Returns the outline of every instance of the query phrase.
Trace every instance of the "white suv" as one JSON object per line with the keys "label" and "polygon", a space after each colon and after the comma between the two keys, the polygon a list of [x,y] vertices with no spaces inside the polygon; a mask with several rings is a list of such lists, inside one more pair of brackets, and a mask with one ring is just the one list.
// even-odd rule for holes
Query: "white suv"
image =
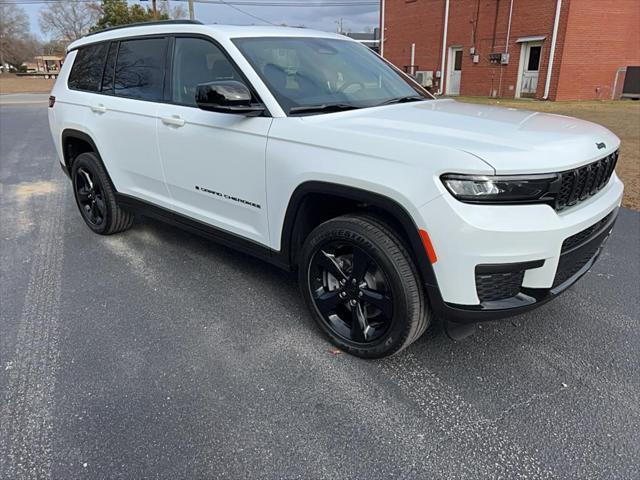
{"label": "white suv", "polygon": [[339,348],[362,357],[379,357],[397,352],[415,341],[439,317],[452,335],[464,335],[475,322],[517,314],[544,303],[570,286],[592,266],[613,226],[624,188],[614,172],[620,139],[601,126],[568,117],[434,99],[412,79],[357,42],[335,34],[293,28],[204,25],[193,22],[162,22],[103,31],[74,42],[51,96],[49,114],[51,129],[63,169],[70,177],[82,218],[95,233],[111,234],[131,227],[135,212],[158,217],[263,258],[285,269],[297,269],[303,295],[318,325]]}

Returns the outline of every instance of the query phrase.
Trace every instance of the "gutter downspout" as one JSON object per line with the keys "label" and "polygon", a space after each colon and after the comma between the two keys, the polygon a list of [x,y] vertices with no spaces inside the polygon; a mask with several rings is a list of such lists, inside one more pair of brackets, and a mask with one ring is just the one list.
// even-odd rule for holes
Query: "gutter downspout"
{"label": "gutter downspout", "polygon": [[509,49],[510,34],[512,21],[513,1],[514,0],[511,0],[510,5],[508,21],[508,28],[507,32],[506,39],[505,53],[508,53]]}
{"label": "gutter downspout", "polygon": [[444,26],[443,32],[442,49],[441,74],[440,83],[438,91],[438,95],[441,95],[443,92],[443,88],[445,76],[446,54],[446,47],[448,27],[449,4],[449,0],[445,0]]}
{"label": "gutter downspout", "polygon": [[385,0],[381,0],[380,21],[380,42],[379,53],[381,57],[384,57],[385,30]]}
{"label": "gutter downspout", "polygon": [[556,8],[555,17],[552,36],[552,41],[550,49],[549,65],[548,67],[543,98],[543,100],[547,100],[549,95],[551,79],[552,75],[554,60],[558,29],[561,11],[562,4],[562,0],[557,0]]}
{"label": "gutter downspout", "polygon": [[411,46],[410,73],[412,76],[415,75],[415,43],[412,43]]}
{"label": "gutter downspout", "polygon": [[[506,38],[505,50],[505,54],[509,55],[508,54],[509,49],[510,35],[512,21],[513,1],[514,0],[510,0],[510,4],[508,22],[508,26]],[[498,97],[501,98],[502,96],[502,84],[503,76],[505,65],[500,65],[500,73],[498,91]]]}

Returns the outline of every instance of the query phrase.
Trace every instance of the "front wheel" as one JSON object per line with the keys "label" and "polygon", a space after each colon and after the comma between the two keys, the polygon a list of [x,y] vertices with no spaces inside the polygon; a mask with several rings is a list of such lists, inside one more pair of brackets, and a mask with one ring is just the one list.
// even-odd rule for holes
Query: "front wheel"
{"label": "front wheel", "polygon": [[299,279],[304,298],[316,322],[334,344],[343,350],[360,357],[375,358],[394,354],[405,348],[422,335],[431,322],[431,316],[416,268],[403,242],[392,228],[376,217],[365,215],[346,215],[328,221],[320,225],[309,235],[303,247],[299,269]]}

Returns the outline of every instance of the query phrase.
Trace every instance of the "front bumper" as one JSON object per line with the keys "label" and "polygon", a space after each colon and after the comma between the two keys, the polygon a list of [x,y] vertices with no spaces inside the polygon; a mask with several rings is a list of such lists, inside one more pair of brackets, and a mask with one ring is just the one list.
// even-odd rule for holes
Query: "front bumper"
{"label": "front bumper", "polygon": [[[449,195],[444,195],[422,207],[421,214],[438,258],[433,267],[438,292],[434,296],[434,286],[428,286],[434,310],[446,320],[465,323],[497,319],[515,315],[539,306],[554,298],[572,285],[592,267],[613,227],[622,197],[623,185],[614,174],[608,185],[593,197],[577,206],[558,213],[547,205],[492,206],[470,205],[459,202]],[[519,271],[516,289],[506,298],[493,299],[490,294],[485,296],[478,274],[477,273]]]}

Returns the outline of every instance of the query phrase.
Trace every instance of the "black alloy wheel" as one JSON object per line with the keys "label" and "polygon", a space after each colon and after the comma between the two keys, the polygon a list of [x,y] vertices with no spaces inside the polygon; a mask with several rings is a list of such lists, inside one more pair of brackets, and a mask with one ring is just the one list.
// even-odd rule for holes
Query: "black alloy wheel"
{"label": "black alloy wheel", "polygon": [[99,227],[106,219],[107,212],[106,205],[102,189],[100,184],[94,181],[90,172],[84,168],[79,168],[75,177],[75,187],[78,203],[82,213],[88,223]]}
{"label": "black alloy wheel", "polygon": [[345,351],[364,358],[378,358],[394,354],[405,348],[422,335],[431,323],[432,319],[421,280],[412,257],[400,236],[381,218],[368,214],[348,214],[327,221],[316,227],[306,238],[298,262],[299,281],[303,295],[313,317],[320,328],[336,346]]}
{"label": "black alloy wheel", "polygon": [[353,342],[360,343],[375,342],[390,328],[393,314],[393,299],[388,280],[380,267],[365,250],[354,244],[334,241],[324,245],[313,256],[309,270],[309,279],[315,304],[328,326],[338,335]]}
{"label": "black alloy wheel", "polygon": [[73,161],[71,168],[71,175],[76,203],[86,224],[93,232],[103,235],[107,235],[123,231],[131,227],[133,223],[134,217],[132,213],[125,210],[119,206],[116,200],[115,191],[107,174],[98,156],[93,152],[85,152],[77,156]]}

